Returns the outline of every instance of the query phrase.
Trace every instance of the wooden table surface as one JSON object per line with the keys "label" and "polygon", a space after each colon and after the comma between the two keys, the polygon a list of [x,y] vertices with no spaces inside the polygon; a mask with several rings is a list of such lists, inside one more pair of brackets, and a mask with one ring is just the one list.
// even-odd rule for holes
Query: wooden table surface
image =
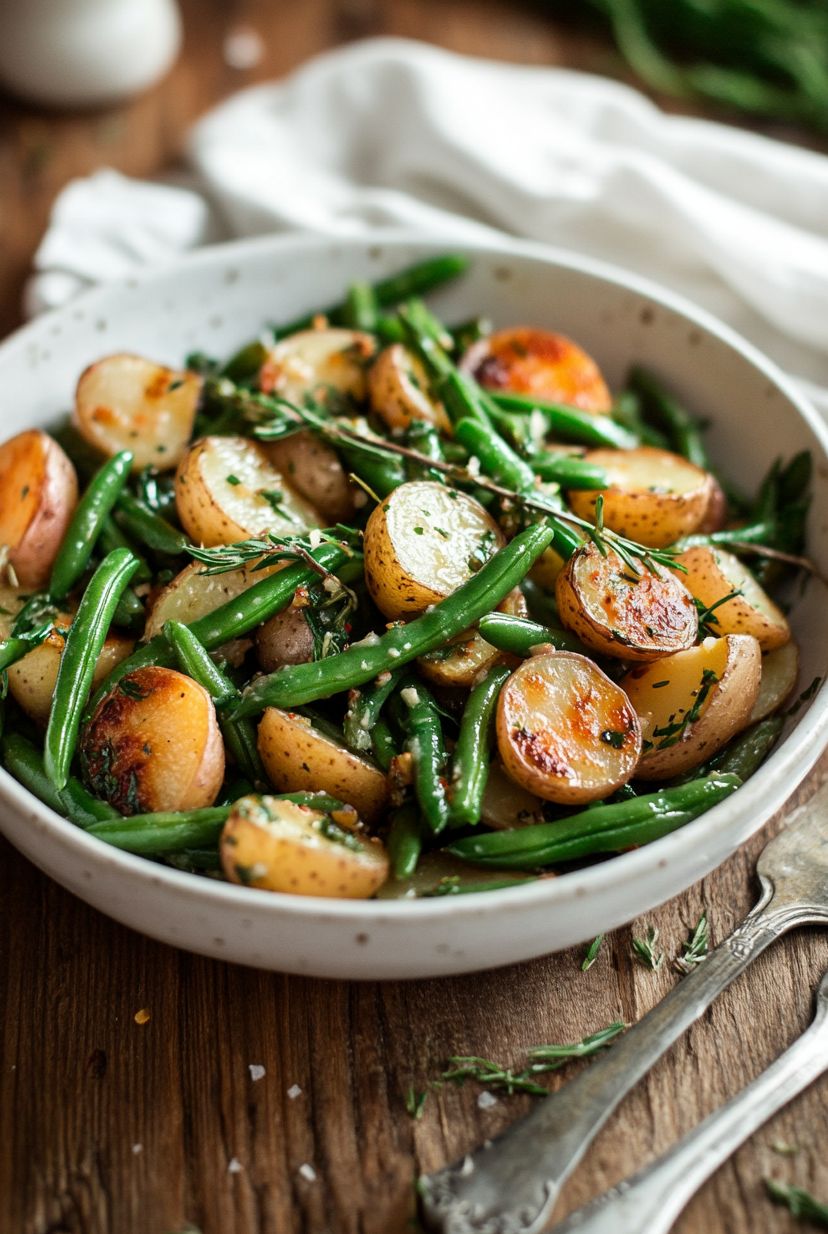
{"label": "wooden table surface", "polygon": [[[475,1086],[432,1093],[418,1122],[405,1111],[405,1093],[424,1089],[452,1053],[472,1053],[518,1064],[529,1044],[576,1040],[615,1019],[637,1020],[679,979],[668,963],[653,973],[631,959],[630,939],[655,925],[670,957],[705,909],[719,938],[741,918],[756,894],[752,870],[764,839],[759,838],[690,892],[607,939],[592,970],[580,972],[581,949],[509,969],[450,980],[358,985],[267,974],[194,957],[139,937],[83,905],[0,842],[0,1232],[15,1234],[402,1234],[412,1228],[412,1180],[495,1134],[526,1107],[527,1098],[505,1098],[481,1110]],[[598,69],[613,65],[612,52],[599,38],[559,28],[544,16],[544,6],[480,0],[186,0],[186,45],[176,69],[160,87],[128,106],[98,114],[54,115],[0,98],[0,335],[18,323],[21,286],[56,192],[68,179],[108,163],[136,176],[157,173],[175,158],[190,123],[211,104],[249,81],[279,75],[319,50],[364,34],[387,33],[428,39],[458,50],[529,63],[562,63]],[[612,1118],[563,1194],[559,1217],[663,1150],[764,1068],[804,1028],[811,1014],[812,993],[828,961],[828,938],[812,930],[781,941],[699,1021]],[[703,1189],[674,1227],[681,1234],[783,1234],[798,1227],[792,1217],[766,1200],[762,1180],[769,1174],[828,1196],[828,1083],[819,1083],[764,1128]],[[229,30],[250,24],[267,40],[264,58],[252,73],[235,72],[222,59],[222,39]],[[828,774],[825,759],[796,798],[805,799]],[[146,1007],[152,1018],[141,1026],[134,1015]],[[265,1068],[254,1081],[249,1065]]]}

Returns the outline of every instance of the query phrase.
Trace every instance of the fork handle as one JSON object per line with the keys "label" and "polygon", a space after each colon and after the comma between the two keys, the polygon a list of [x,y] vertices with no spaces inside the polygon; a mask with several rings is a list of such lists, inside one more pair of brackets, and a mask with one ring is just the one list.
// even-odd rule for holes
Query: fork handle
{"label": "fork handle", "polygon": [[744,1090],[711,1115],[667,1153],[633,1177],[622,1182],[554,1228],[554,1234],[642,1234],[666,1234],[693,1194],[728,1157],[773,1115],[828,1068],[828,1018],[819,1012],[816,1020],[785,1053]]}
{"label": "fork handle", "polygon": [[764,895],[743,923],[636,1025],[565,1087],[546,1099],[487,1146],[467,1158],[419,1181],[421,1214],[428,1228],[448,1234],[534,1234],[543,1229],[562,1185],[619,1102],[690,1025],[699,1018],[717,996],[774,940],[806,918],[792,905],[773,906],[773,887],[763,881]]}

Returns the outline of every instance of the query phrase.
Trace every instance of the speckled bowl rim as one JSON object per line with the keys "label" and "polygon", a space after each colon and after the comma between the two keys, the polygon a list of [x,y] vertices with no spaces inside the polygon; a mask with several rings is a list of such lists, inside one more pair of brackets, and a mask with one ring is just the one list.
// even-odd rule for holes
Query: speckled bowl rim
{"label": "speckled bowl rim", "polygon": [[[178,899],[196,900],[203,907],[212,902],[254,914],[292,915],[326,921],[409,919],[437,923],[443,920],[487,916],[500,907],[540,907],[597,895],[621,880],[637,881],[702,846],[725,826],[739,822],[731,837],[730,851],[735,852],[767,820],[769,799],[778,808],[816,762],[828,742],[828,682],[823,682],[798,724],[754,776],[732,796],[682,828],[646,846],[559,877],[467,896],[390,900],[342,900],[271,892],[258,894],[255,890],[188,874],[111,847],[68,822],[36,798],[4,769],[0,767],[0,801],[29,817],[34,825],[48,832],[56,844],[84,857],[90,865],[123,871],[158,886],[168,886]],[[494,235],[490,238],[392,229],[377,233],[376,247],[423,247],[537,260],[608,281],[678,315],[739,353],[790,401],[817,439],[828,464],[828,426],[782,371],[749,342],[711,314],[671,291],[614,265],[557,248]],[[262,236],[208,247],[137,275],[91,289],[65,307],[56,309],[13,333],[0,344],[0,366],[9,350],[25,347],[42,321],[57,322],[67,311],[103,309],[119,292],[134,291],[168,276],[172,269],[181,273],[260,254],[269,256],[306,251],[309,255],[332,244],[329,236]],[[366,245],[365,237],[343,237],[341,247]]]}

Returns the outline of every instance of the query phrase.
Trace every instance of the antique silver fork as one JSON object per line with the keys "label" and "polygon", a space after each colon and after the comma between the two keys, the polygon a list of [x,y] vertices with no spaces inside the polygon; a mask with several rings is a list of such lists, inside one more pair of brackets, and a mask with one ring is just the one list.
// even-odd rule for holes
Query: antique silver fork
{"label": "antique silver fork", "polygon": [[638,1023],[584,1071],[490,1143],[464,1159],[419,1180],[420,1210],[427,1228],[447,1234],[538,1234],[544,1227],[563,1184],[620,1100],[715,999],[762,951],[788,930],[809,923],[828,923],[828,788],[826,784],[789,817],[786,827],[763,849],[756,867],[763,894],[747,918]]}

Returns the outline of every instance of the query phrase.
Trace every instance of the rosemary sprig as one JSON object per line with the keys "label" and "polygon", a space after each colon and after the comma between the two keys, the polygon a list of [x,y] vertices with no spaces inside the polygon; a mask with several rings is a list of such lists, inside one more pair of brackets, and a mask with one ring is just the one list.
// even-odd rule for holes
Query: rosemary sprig
{"label": "rosemary sprig", "polygon": [[645,938],[632,937],[631,944],[633,955],[643,966],[653,971],[659,970],[662,966],[664,958],[663,952],[656,949],[660,933],[656,927],[650,927]]}
{"label": "rosemary sprig", "polygon": [[415,1121],[419,1121],[422,1117],[424,1108],[428,1095],[428,1090],[417,1092],[412,1085],[407,1091],[405,1095],[405,1107],[406,1111]]}
{"label": "rosemary sprig", "polygon": [[765,1185],[770,1197],[775,1203],[786,1206],[794,1217],[801,1218],[828,1229],[828,1204],[822,1203],[804,1189],[783,1183],[771,1178],[765,1178]]}
{"label": "rosemary sprig", "polygon": [[557,1045],[542,1045],[529,1050],[530,1065],[529,1071],[535,1074],[559,1069],[569,1059],[587,1057],[609,1046],[615,1038],[629,1026],[622,1020],[616,1020],[606,1027],[584,1038],[580,1042]]}
{"label": "rosemary sprig", "polygon": [[687,974],[707,957],[709,946],[709,926],[707,914],[703,912],[693,931],[687,940],[682,943],[683,954],[674,960],[674,968],[682,974]]}
{"label": "rosemary sprig", "polygon": [[734,589],[706,607],[698,598],[694,597],[694,601],[698,616],[698,635],[700,640],[710,635],[717,635],[712,627],[720,625],[714,611],[729,601],[743,594],[742,589]]}
{"label": "rosemary sprig", "polygon": [[585,972],[589,970],[595,962],[604,939],[604,934],[600,934],[593,939],[588,948],[581,965],[581,971]]}
{"label": "rosemary sprig", "polygon": [[194,559],[203,563],[207,568],[200,573],[214,575],[250,566],[254,572],[268,568],[280,561],[289,559],[300,560],[314,569],[323,579],[330,577],[330,573],[311,557],[311,550],[322,542],[337,543],[347,550],[353,549],[358,542],[359,533],[354,529],[341,524],[329,529],[312,533],[312,537],[306,536],[277,536],[272,533],[227,545],[206,548],[188,545],[188,552]]}
{"label": "rosemary sprig", "polygon": [[652,730],[652,737],[661,739],[654,742],[645,739],[644,749],[665,749],[677,744],[682,738],[686,730],[697,721],[710,692],[719,679],[713,669],[703,669],[699,687],[695,694],[695,699],[691,707],[677,719],[671,719],[669,723]]}

